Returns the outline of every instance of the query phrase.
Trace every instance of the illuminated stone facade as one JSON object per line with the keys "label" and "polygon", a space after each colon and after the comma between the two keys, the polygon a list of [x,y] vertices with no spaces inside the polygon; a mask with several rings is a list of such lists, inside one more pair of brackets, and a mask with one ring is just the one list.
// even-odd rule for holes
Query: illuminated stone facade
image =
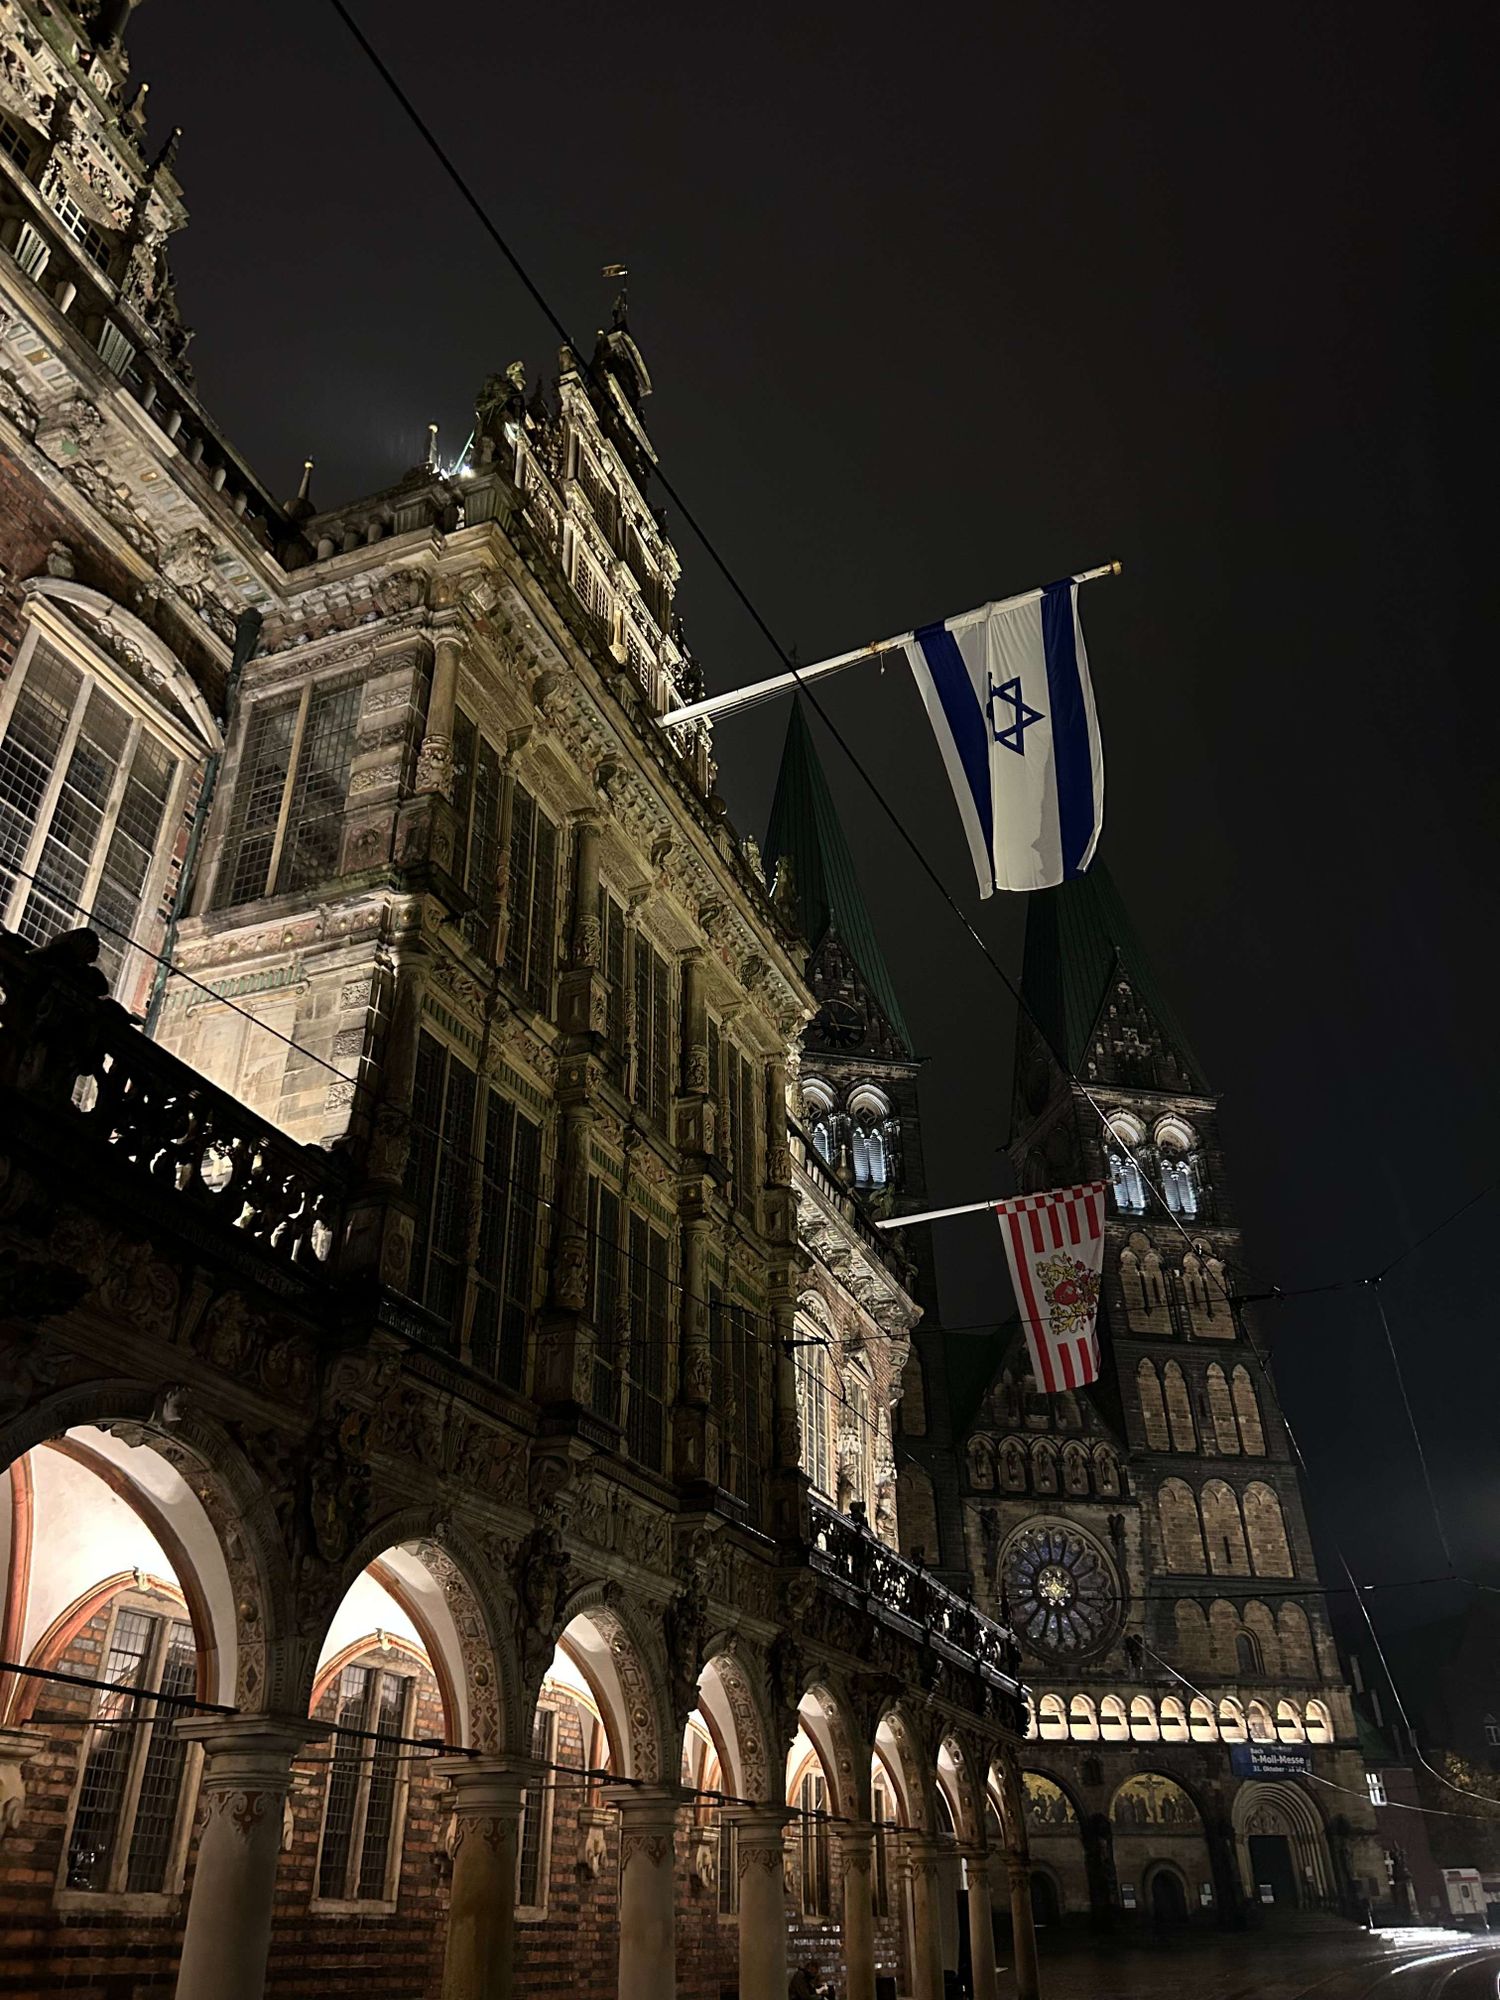
{"label": "illuminated stone facade", "polygon": [[[1083,880],[1032,900],[1023,986],[1033,1016],[1072,1074],[1065,1077],[1035,1028],[1023,1022],[1017,1055],[1012,1154],[1023,1191],[1098,1179],[1107,1182],[1103,1380],[1090,1392],[1039,1395],[1019,1328],[1012,1328],[999,1366],[960,1397],[963,1335],[917,1335],[916,1366],[948,1367],[940,1393],[904,1397],[902,1512],[941,1459],[957,1468],[939,1517],[943,1561],[969,1569],[981,1608],[1015,1625],[1030,1697],[1024,1765],[1039,1920],[1148,1914],[1159,1920],[1240,1921],[1245,1909],[1340,1908],[1355,1914],[1390,1897],[1353,1712],[1318,1575],[1296,1471],[1272,1380],[1228,1300],[1245,1286],[1242,1249],[1220,1140],[1218,1106],[1156,982],[1102,863]],[[938,1450],[919,1410],[952,1427]]]}
{"label": "illuminated stone facade", "polygon": [[[167,149],[149,158],[119,36],[130,7],[0,6],[0,1486],[0,1852],[10,1993],[175,1991],[198,2000],[359,1987],[372,1995],[784,1996],[789,1945],[841,1962],[848,1995],[875,2000],[877,1976],[930,2000],[964,1950],[993,1994],[992,1899],[1026,1918],[1025,1834],[1014,1754],[1023,1714],[1010,1636],[899,1552],[891,1418],[918,1309],[903,1253],[870,1227],[875,1188],[833,1173],[788,1123],[803,1029],[818,1007],[797,928],[715,802],[708,732],[672,736],[658,718],[699,686],[673,611],[679,563],[651,505],[646,365],[620,314],[587,367],[564,352],[556,384],[529,392],[515,366],[482,386],[467,463],[423,459],[377,495],[330,511],[267,494],[195,399],[163,245],[184,217]],[[833,1371],[798,1388],[809,1351]]]}

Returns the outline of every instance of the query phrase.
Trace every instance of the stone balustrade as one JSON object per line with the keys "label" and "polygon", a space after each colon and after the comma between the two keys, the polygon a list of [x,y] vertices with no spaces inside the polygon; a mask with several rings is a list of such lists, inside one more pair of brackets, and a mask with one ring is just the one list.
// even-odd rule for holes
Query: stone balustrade
{"label": "stone balustrade", "polygon": [[346,1190],[342,1165],[334,1156],[290,1139],[139,1032],[128,1013],[106,995],[104,978],[92,966],[98,944],[86,930],[68,933],[39,950],[0,930],[0,1093],[15,1130],[54,1157],[61,1149],[84,1169],[108,1179],[133,1208],[162,1207],[185,1233],[212,1231],[216,1248],[232,1256],[248,1248],[258,1265],[312,1279],[331,1277],[341,1237]]}

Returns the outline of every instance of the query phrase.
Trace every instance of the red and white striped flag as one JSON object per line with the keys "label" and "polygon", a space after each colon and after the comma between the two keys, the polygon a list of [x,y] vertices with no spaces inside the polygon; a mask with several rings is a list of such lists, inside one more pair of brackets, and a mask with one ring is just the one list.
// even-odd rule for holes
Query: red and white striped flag
{"label": "red and white striped flag", "polygon": [[1104,1241],[1104,1182],[1018,1197],[995,1205],[1038,1387],[1046,1394],[1082,1387],[1098,1379],[1101,1365],[1097,1328]]}

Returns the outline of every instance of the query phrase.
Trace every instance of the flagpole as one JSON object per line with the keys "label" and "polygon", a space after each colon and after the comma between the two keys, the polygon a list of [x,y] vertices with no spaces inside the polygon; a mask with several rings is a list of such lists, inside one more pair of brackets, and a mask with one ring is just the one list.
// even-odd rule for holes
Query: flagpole
{"label": "flagpole", "polygon": [[998,1197],[993,1200],[977,1202],[959,1206],[878,1220],[873,1224],[878,1230],[893,1230],[919,1223],[982,1211],[992,1211],[1001,1205],[1008,1197]]}
{"label": "flagpole", "polygon": [[[908,631],[784,674],[678,708],[657,718],[662,728],[675,728],[691,722],[755,705],[782,692],[906,646],[915,639],[915,631]],[[1037,588],[985,605],[964,616],[975,617],[991,612],[1015,609],[1041,600],[1045,590]],[[1117,560],[1073,575],[1072,582],[1080,583],[1120,574],[1123,565]],[[961,617],[947,622],[954,625],[962,622]]]}

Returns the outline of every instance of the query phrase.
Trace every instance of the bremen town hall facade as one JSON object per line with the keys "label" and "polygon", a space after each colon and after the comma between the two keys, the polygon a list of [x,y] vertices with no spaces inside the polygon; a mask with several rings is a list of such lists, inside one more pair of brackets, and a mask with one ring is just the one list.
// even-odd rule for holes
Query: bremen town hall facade
{"label": "bremen town hall facade", "polygon": [[[646,365],[619,313],[588,365],[564,349],[555,386],[529,395],[518,366],[484,383],[465,467],[421,463],[356,504],[276,503],[197,401],[164,245],[186,218],[167,145],[152,152],[122,43],[131,1],[0,0],[0,1961],[4,1993],[229,2000],[348,1987],[390,2000],[568,1993],[586,2000],[784,2000],[789,1966],[814,1959],[850,1999],[997,1995],[996,1936],[1020,1994],[1037,1991],[1033,1918],[1150,1907],[1239,1920],[1259,1880],[1291,1902],[1347,1903],[1374,1887],[1355,1800],[1360,1770],[1275,1407],[1213,1305],[1226,1234],[1210,1101],[1185,1069],[1162,1079],[1144,992],[1121,976],[1104,1039],[1118,1132],[1153,1147],[1205,1249],[1181,1257],[1050,1075],[1025,1073],[1027,1172],[1116,1175],[1113,1396],[1040,1402],[1015,1356],[976,1385],[936,1332],[928,1244],[873,1225],[922,1201],[914,1057],[803,719],[794,715],[764,868],[724,819],[707,729],[667,734],[657,719],[699,690],[673,609],[679,561],[651,504]],[[1227,1745],[1299,1747],[1340,1793],[1231,1776]]]}

